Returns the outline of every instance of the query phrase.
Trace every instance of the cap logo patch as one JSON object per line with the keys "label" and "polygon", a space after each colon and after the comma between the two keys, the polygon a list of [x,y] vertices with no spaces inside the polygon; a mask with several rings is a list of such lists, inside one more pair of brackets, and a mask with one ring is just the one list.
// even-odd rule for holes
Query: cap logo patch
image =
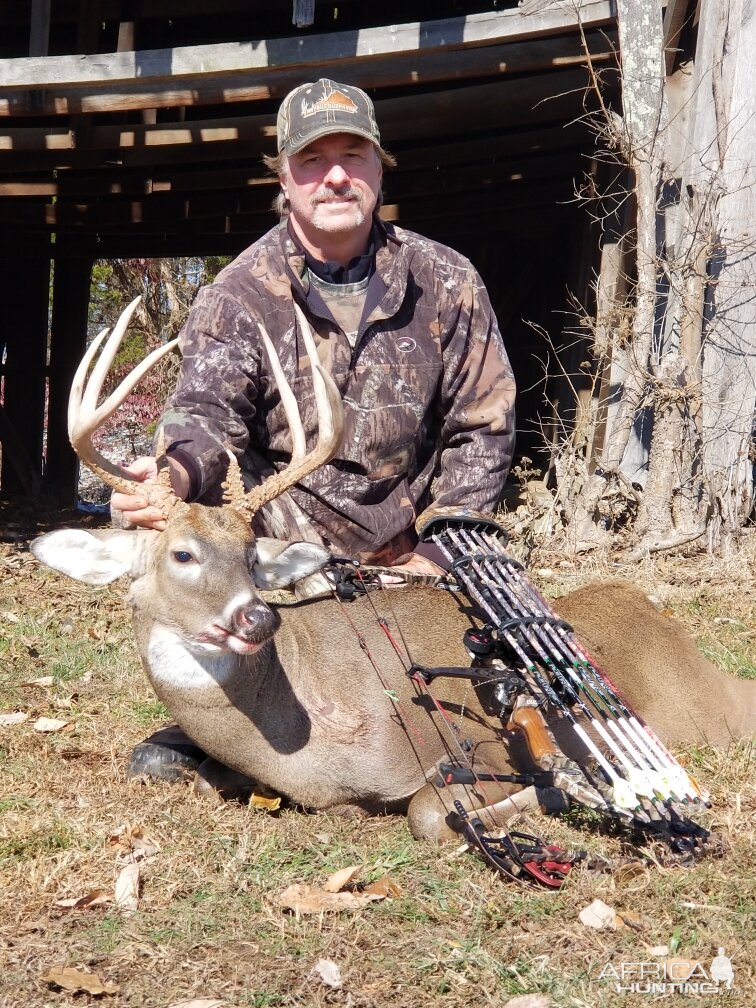
{"label": "cap logo patch", "polygon": [[410,352],[416,348],[416,341],[410,337],[401,337],[397,342],[397,348],[402,352]]}
{"label": "cap logo patch", "polygon": [[332,93],[312,103],[308,103],[305,97],[302,101],[301,114],[304,119],[323,112],[327,113],[332,112],[343,112],[354,114],[359,111],[357,105],[349,98],[340,91],[333,91]]}

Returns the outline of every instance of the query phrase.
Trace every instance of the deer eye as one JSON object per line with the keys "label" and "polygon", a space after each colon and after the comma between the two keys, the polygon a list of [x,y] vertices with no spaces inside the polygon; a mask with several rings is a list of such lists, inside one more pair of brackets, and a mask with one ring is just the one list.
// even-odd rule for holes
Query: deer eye
{"label": "deer eye", "polygon": [[178,562],[183,564],[186,563],[191,562],[194,558],[190,552],[182,550],[173,552],[173,558]]}

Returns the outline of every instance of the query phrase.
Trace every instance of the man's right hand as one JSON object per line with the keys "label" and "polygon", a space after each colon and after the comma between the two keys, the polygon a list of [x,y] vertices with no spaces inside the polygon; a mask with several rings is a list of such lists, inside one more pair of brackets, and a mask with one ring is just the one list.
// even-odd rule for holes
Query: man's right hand
{"label": "man's right hand", "polygon": [[[161,511],[149,502],[146,497],[136,491],[132,494],[114,492],[111,497],[111,513],[114,523],[122,527],[134,526],[164,531],[167,523]],[[157,461],[153,456],[139,457],[128,466],[123,466],[124,472],[139,482],[147,484],[156,482],[158,470]],[[172,486],[176,494],[184,500],[189,491],[189,478],[184,468],[174,461],[169,459]]]}

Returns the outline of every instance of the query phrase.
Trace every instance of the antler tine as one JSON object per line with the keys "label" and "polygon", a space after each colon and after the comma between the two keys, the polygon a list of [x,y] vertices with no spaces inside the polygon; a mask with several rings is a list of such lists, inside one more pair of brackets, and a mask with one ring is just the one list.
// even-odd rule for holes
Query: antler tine
{"label": "antler tine", "polygon": [[108,335],[108,329],[103,330],[95,339],[84,356],[75,374],[69,398],[68,417],[69,438],[78,457],[112,489],[127,493],[139,492],[168,516],[175,506],[181,502],[172,491],[158,485],[147,485],[131,478],[97,451],[92,442],[92,435],[119,407],[142,378],[158,361],[175,347],[178,341],[174,340],[151,352],[124,380],[98,408],[97,403],[106,375],[115,357],[129,322],[140,300],[138,297],[123,311],[105,344],[88,381],[86,376],[91,363]]}
{"label": "antler tine", "polygon": [[228,447],[226,451],[229,461],[226,478],[222,485],[223,494],[222,504],[238,511],[245,512],[246,508],[246,495],[240,466],[234,453]]}
{"label": "antler tine", "polygon": [[318,440],[313,450],[307,455],[304,431],[294,395],[284,375],[276,351],[264,328],[260,326],[261,335],[268,354],[292,436],[292,458],[290,464],[281,472],[269,477],[261,485],[246,493],[245,508],[250,518],[265,504],[281,495],[294,484],[332,459],[340,445],[343,433],[344,414],[341,396],[331,376],[320,362],[311,328],[299,306],[295,303],[294,308],[311,364],[318,419]]}
{"label": "antler tine", "polygon": [[[306,451],[306,437],[299,413],[298,404],[284,373],[274,346],[265,328],[261,325],[259,327],[262,339],[267,351],[271,368],[290,430],[292,441],[292,452],[291,461],[295,464],[305,457]],[[301,311],[295,304],[295,312]],[[308,345],[308,356],[311,349]]]}

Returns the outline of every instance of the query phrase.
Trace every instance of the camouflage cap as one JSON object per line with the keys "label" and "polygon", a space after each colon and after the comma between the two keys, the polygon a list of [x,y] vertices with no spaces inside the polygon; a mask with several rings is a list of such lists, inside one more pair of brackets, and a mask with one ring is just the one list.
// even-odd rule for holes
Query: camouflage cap
{"label": "camouflage cap", "polygon": [[335,133],[344,132],[363,137],[380,146],[380,135],[376,121],[373,103],[366,93],[359,88],[340,84],[324,78],[316,82],[303,84],[289,93],[280,106],[277,122],[278,151],[291,155],[324,136]]}

